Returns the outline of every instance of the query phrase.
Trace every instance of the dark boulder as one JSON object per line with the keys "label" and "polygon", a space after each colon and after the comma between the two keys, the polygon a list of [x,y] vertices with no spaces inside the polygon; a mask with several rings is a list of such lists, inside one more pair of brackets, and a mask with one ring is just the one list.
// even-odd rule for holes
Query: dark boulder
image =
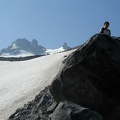
{"label": "dark boulder", "polygon": [[71,102],[67,101],[61,101],[58,105],[51,94],[49,90],[49,86],[47,87],[37,95],[36,95],[35,99],[31,101],[24,105],[24,107],[22,108],[17,109],[15,113],[10,116],[8,120],[103,120],[102,116],[96,112],[89,109],[90,108],[85,108],[81,106]]}
{"label": "dark boulder", "polygon": [[84,108],[78,105],[71,102],[65,101],[60,102],[59,104],[53,113],[53,114],[50,115],[50,120],[103,120],[102,116],[97,113],[96,112],[91,110],[87,108]]}
{"label": "dark boulder", "polygon": [[37,95],[36,95],[35,99],[29,102],[22,108],[17,109],[16,112],[11,115],[8,120],[104,120],[102,119],[109,120],[120,120],[120,96],[119,92],[120,80],[120,73],[119,75],[120,67],[120,41],[117,39],[113,39],[108,36],[98,34],[93,36],[84,44],[80,46],[77,50],[67,57],[64,61],[65,66],[63,68],[54,79],[50,87],[47,87]]}
{"label": "dark boulder", "polygon": [[51,114],[54,110],[56,108],[57,104],[54,100],[49,90],[49,87],[47,87],[43,90],[37,95],[36,96],[34,100],[30,101],[21,108],[19,108],[10,116],[8,120],[48,120],[49,118],[49,114]]}
{"label": "dark boulder", "polygon": [[[104,116],[105,119],[117,120],[120,119],[120,114],[119,116],[120,110],[120,93],[119,95],[120,87],[120,41],[118,40],[114,40],[110,37],[105,35],[99,34],[95,34],[97,35],[92,36],[86,43],[81,46],[66,59],[65,65],[64,67],[55,78],[52,83],[50,87],[51,94],[53,95],[55,100],[59,103],[60,101],[67,100],[88,108],[97,112]],[[118,117],[114,119],[115,115],[116,116]]]}

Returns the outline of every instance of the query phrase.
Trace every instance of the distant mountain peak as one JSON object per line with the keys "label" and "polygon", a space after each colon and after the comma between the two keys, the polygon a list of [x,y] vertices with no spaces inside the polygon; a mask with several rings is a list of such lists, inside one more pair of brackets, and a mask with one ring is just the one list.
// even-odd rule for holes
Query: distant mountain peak
{"label": "distant mountain peak", "polygon": [[62,45],[63,49],[66,49],[64,50],[71,48],[69,47],[68,46],[66,42]]}
{"label": "distant mountain peak", "polygon": [[41,55],[45,54],[46,49],[42,46],[38,45],[38,44],[37,40],[33,39],[32,42],[30,42],[25,38],[18,38],[18,39],[14,41],[11,45],[6,48],[2,49],[0,52],[1,55],[5,56],[5,55],[9,56],[13,55],[12,56],[16,55],[14,56],[18,55],[21,55],[22,57],[22,54],[31,55],[39,55],[43,54]]}
{"label": "distant mountain peak", "polygon": [[38,41],[35,39],[33,39],[31,43],[32,47],[35,47],[33,48],[38,47]]}
{"label": "distant mountain peak", "polygon": [[71,48],[69,47],[68,46],[66,42],[62,45],[63,46],[57,49],[47,49],[44,47],[38,44],[38,41],[35,39],[34,38],[31,42],[29,41],[25,38],[17,38],[17,40],[16,40],[10,45],[6,48],[2,49],[0,52],[0,56],[11,56],[9,57],[14,56],[12,57],[17,56],[19,57],[20,55],[21,57],[25,56],[38,55],[42,55],[53,54],[65,51]]}

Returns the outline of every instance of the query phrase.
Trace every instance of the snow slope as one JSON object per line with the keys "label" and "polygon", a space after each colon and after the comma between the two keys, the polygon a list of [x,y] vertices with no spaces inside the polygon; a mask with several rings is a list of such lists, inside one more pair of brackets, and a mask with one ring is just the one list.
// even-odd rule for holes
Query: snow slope
{"label": "snow slope", "polygon": [[64,65],[62,62],[65,58],[65,55],[69,55],[70,53],[74,51],[75,50],[71,50],[71,51],[64,52],[46,56],[40,57],[38,58],[25,61],[10,62],[8,61],[0,61],[0,120],[5,120],[13,113],[14,113],[17,108],[21,107],[26,103],[29,101],[33,100],[36,95],[47,86],[50,84],[53,79]]}

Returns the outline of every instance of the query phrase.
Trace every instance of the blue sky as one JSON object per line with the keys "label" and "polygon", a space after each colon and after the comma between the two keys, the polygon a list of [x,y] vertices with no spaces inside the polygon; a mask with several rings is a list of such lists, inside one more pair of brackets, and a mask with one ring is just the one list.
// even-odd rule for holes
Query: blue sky
{"label": "blue sky", "polygon": [[100,28],[101,28],[106,20],[110,22],[110,24],[109,28],[112,32],[112,36],[120,36],[120,0],[0,0],[0,50],[3,48],[7,47],[9,45],[18,38],[25,38],[30,41],[32,41],[32,39],[36,39],[38,41],[39,45],[41,45],[47,48],[53,48],[53,49],[63,46],[61,45],[65,42],[69,45],[67,46],[73,47],[82,44],[88,40],[91,36],[97,33],[99,33]]}

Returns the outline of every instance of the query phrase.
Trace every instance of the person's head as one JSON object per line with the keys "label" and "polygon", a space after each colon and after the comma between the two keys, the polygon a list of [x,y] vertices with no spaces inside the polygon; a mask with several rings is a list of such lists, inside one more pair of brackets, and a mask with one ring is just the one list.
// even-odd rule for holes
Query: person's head
{"label": "person's head", "polygon": [[106,28],[106,30],[109,26],[110,24],[107,20],[104,24],[104,28]]}

